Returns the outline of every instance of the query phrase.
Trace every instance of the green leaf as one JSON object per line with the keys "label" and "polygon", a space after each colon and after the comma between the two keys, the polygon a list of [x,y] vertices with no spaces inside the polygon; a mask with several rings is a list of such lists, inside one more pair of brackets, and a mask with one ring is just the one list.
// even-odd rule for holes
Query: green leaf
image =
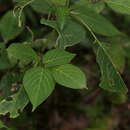
{"label": "green leaf", "polygon": [[79,18],[77,18],[80,22],[81,20],[83,24],[86,23],[92,30],[93,31],[98,34],[100,34],[106,36],[111,36],[120,35],[120,33],[107,19],[94,11],[87,8],[82,8],[74,12],[74,16]]}
{"label": "green leaf", "polygon": [[66,4],[66,0],[50,0],[56,5],[64,6]]}
{"label": "green leaf", "polygon": [[56,21],[52,20],[47,20],[44,18],[42,18],[40,22],[40,23],[51,27],[52,28],[54,28],[58,33],[59,31],[59,29],[57,24]]}
{"label": "green leaf", "polygon": [[38,105],[39,105],[48,98],[53,91],[54,89],[55,83],[51,74],[49,70],[45,68],[44,69],[40,67],[35,67],[37,68],[33,68],[27,71],[25,74],[23,81],[24,86],[27,93],[31,102],[33,105],[33,111],[35,110]]}
{"label": "green leaf", "polygon": [[11,73],[7,73],[7,74],[3,76],[0,82],[0,88],[2,91],[2,95],[7,98],[7,97],[11,95],[11,91],[10,91],[12,87],[13,81],[13,77]]}
{"label": "green leaf", "polygon": [[8,61],[10,60],[6,58],[8,57],[5,57],[1,56],[0,59],[0,70],[10,69],[12,67],[14,66]]}
{"label": "green leaf", "polygon": [[86,78],[84,73],[78,68],[70,64],[65,64],[67,65],[63,65],[53,68],[52,71],[53,76],[57,83],[59,83],[59,84],[64,86],[67,87],[75,89],[81,89],[86,88]]}
{"label": "green leaf", "polygon": [[104,46],[103,43],[102,43],[97,39],[95,35],[92,31],[91,28],[90,28],[88,23],[82,19],[79,18],[81,17],[76,17],[79,21],[83,23],[85,27],[89,30],[95,39],[98,44],[99,47],[97,53],[97,60],[99,64],[101,71],[101,76],[102,74],[101,80],[100,87],[106,90],[114,92],[127,92],[128,90],[125,85],[125,84],[120,75],[117,71],[113,62],[111,56],[107,50]]}
{"label": "green leaf", "polygon": [[65,27],[64,26],[66,23],[69,17],[69,9],[66,7],[59,7],[58,9],[57,7],[56,14],[56,20],[58,25],[61,30]]}
{"label": "green leaf", "polygon": [[98,13],[100,13],[105,7],[105,5],[103,1],[100,1],[93,4],[90,0],[79,0],[77,1],[73,4],[71,8],[76,9],[84,8],[88,8]]}
{"label": "green leaf", "polygon": [[49,0],[35,0],[30,4],[32,8],[36,11],[40,13],[47,13],[48,15],[48,13],[53,11],[53,7],[51,1]]}
{"label": "green leaf", "polygon": [[15,38],[23,31],[24,27],[24,25],[25,19],[23,13],[21,19],[23,23],[23,26],[22,27],[18,27],[18,15],[17,13],[15,17],[13,14],[13,11],[10,11],[8,12],[4,15],[0,21],[0,31],[4,40],[5,42],[6,40],[6,42]]}
{"label": "green leaf", "polygon": [[130,15],[130,0],[105,0],[105,1],[108,5],[109,6],[114,10],[121,13]]}
{"label": "green leaf", "polygon": [[106,48],[107,47],[104,47],[103,43],[100,43],[99,46],[97,53],[97,60],[99,64],[101,71],[101,76],[102,74],[101,80],[100,87],[106,90],[113,92],[126,92],[128,91],[123,80],[122,79],[119,73],[118,71],[117,73],[113,60],[109,54]]}
{"label": "green leaf", "polygon": [[68,21],[65,26],[64,28],[60,33],[58,38],[56,42],[57,42],[56,46],[59,48],[65,48],[69,46],[72,46],[78,43],[79,43],[85,39],[86,33],[86,32],[83,26],[76,22],[71,20],[68,20]]}
{"label": "green leaf", "polygon": [[60,65],[66,64],[70,62],[75,56],[75,54],[70,53],[66,51],[59,49],[54,49],[50,51],[49,51],[45,54],[43,58],[43,63],[47,66],[45,67],[50,67]]}
{"label": "green leaf", "polygon": [[19,112],[17,111],[21,110],[19,111],[23,111],[23,110],[28,103],[29,101],[27,96],[23,87],[21,87],[19,91],[15,94],[10,97],[13,99],[8,101],[6,100],[5,99],[0,102],[0,115],[7,115],[5,114],[10,113],[10,118],[15,118],[19,116]]}
{"label": "green leaf", "polygon": [[86,33],[86,32],[83,26],[78,23],[75,21],[73,21],[69,19],[65,25],[64,24],[64,28],[61,32],[59,29],[56,21],[50,20],[45,20],[43,17],[41,20],[41,23],[51,27],[55,29],[58,33],[59,34],[58,38],[56,42],[56,47],[59,48],[63,48],[61,49],[68,47],[68,46],[72,46],[76,44],[81,42],[81,41],[85,39]]}
{"label": "green leaf", "polygon": [[9,58],[10,58],[10,60],[14,59],[19,60],[22,62],[26,63],[27,64],[33,61],[38,61],[39,59],[39,58],[35,51],[27,44],[13,43],[15,44],[11,44],[8,48],[7,50]]}
{"label": "green leaf", "polygon": [[113,64],[117,70],[121,72],[122,73],[124,69],[125,65],[125,52],[123,48],[118,44],[109,44],[103,43],[105,44],[102,44],[105,49],[109,55],[113,63]]}

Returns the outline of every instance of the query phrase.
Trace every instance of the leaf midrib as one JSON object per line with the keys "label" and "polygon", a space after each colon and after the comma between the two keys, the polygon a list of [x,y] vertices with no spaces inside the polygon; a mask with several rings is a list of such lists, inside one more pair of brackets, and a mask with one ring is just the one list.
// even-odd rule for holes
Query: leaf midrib
{"label": "leaf midrib", "polygon": [[[56,58],[51,60],[48,60],[48,61],[44,62],[45,64],[49,64],[50,62],[53,62],[57,60],[59,60],[64,58],[70,58],[70,56],[59,57],[59,58]],[[54,57],[53,58],[54,58]]]}
{"label": "leaf midrib", "polygon": [[[37,89],[37,92],[36,93],[38,93],[36,95],[38,95],[39,94],[39,89],[41,88],[41,85],[40,85],[43,77],[43,74],[44,72],[43,72],[43,68],[40,74],[41,76],[40,76],[40,79],[38,84],[39,84]],[[34,108],[37,102],[38,96],[35,96],[35,103],[33,104],[34,106]],[[34,105],[35,104],[35,105]]]}
{"label": "leaf midrib", "polygon": [[[63,71],[59,69],[56,69],[57,73],[59,71],[60,72],[67,77],[72,80],[76,83],[75,80],[76,79],[72,79],[74,78],[68,75]],[[81,85],[80,88],[83,88],[81,86],[83,85],[79,84]]]}
{"label": "leaf midrib", "polygon": [[128,6],[124,6],[127,4],[121,4],[116,2],[108,1],[107,2],[107,3],[111,3],[116,5],[119,6],[130,9],[130,7]]}

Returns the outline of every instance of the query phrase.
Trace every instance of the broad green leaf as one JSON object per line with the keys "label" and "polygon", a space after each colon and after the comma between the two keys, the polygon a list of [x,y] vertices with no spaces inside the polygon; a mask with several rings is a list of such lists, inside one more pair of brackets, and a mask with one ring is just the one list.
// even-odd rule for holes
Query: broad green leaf
{"label": "broad green leaf", "polygon": [[4,40],[4,41],[8,41],[13,39],[17,37],[23,30],[24,29],[24,25],[25,19],[23,13],[22,14],[21,19],[23,23],[23,26],[22,27],[18,27],[18,15],[17,13],[15,17],[13,14],[13,11],[10,11],[8,12],[4,15],[0,21],[0,31],[2,36]]}
{"label": "broad green leaf", "polygon": [[99,1],[99,2],[93,4],[90,0],[80,0],[76,1],[74,5],[73,4],[71,8],[76,9],[80,8],[78,9],[83,8],[88,8],[93,10],[97,12],[98,13],[100,13],[105,7],[105,5],[103,1]]}
{"label": "broad green leaf", "polygon": [[9,69],[13,67],[13,64],[10,63],[7,53],[6,48],[6,44],[4,43],[0,43],[0,70],[2,70]]}
{"label": "broad green leaf", "polygon": [[7,97],[11,95],[11,91],[10,91],[12,87],[12,85],[14,82],[13,83],[13,78],[12,74],[8,73],[7,74],[3,76],[0,82],[0,88],[2,91],[2,96]]}
{"label": "broad green leaf", "polygon": [[27,64],[33,61],[38,61],[39,59],[39,58],[35,51],[27,44],[13,43],[15,44],[11,44],[8,48],[7,50],[9,58],[10,58],[10,60],[14,59],[22,61],[22,62]]}
{"label": "broad green leaf", "polygon": [[81,19],[78,17],[77,19],[84,24],[84,25],[88,30],[89,28],[89,30],[94,37],[99,46],[97,53],[97,60],[99,64],[101,71],[102,76],[101,79],[100,87],[106,90],[114,92],[126,92],[129,90],[126,87],[124,82],[121,77],[119,73],[116,69],[114,64],[112,60],[113,60],[110,55],[106,48],[104,47],[103,43],[102,43],[97,39],[95,35],[92,31],[88,23],[86,23],[88,22],[83,20],[85,19]]}
{"label": "broad green leaf", "polygon": [[10,69],[10,68],[14,66],[10,63],[8,58],[6,57],[1,56],[0,59],[0,70]]}
{"label": "broad green leaf", "polygon": [[47,13],[48,15],[48,13],[53,11],[53,7],[51,1],[49,0],[32,0],[34,1],[30,4],[34,10],[40,13]]}
{"label": "broad green leaf", "polygon": [[69,19],[65,25],[63,30],[61,32],[59,29],[56,21],[45,20],[43,17],[41,20],[41,23],[51,27],[55,29],[58,33],[59,34],[58,38],[56,42],[56,47],[59,48],[63,48],[61,49],[68,47],[68,46],[72,46],[76,44],[81,42],[81,41],[85,39],[86,33],[86,32],[83,26],[76,22]]}
{"label": "broad green leaf", "polygon": [[35,110],[37,106],[38,106],[44,101],[48,98],[53,91],[54,89],[55,83],[51,74],[49,70],[45,68],[37,67],[35,68],[33,68],[27,71],[25,74],[23,81],[24,86],[26,91],[33,106],[33,111]]}
{"label": "broad green leaf", "polygon": [[64,6],[65,5],[67,0],[50,0],[56,5]]}
{"label": "broad green leaf", "polygon": [[0,128],[7,128],[7,125],[6,127],[0,119]]}
{"label": "broad green leaf", "polygon": [[40,22],[42,24],[49,26],[53,28],[58,32],[59,32],[59,29],[57,24],[56,21],[52,20],[47,20],[44,18],[42,18]]}
{"label": "broad green leaf", "polygon": [[109,6],[114,10],[121,13],[130,15],[130,0],[105,0],[105,1],[108,5]]}
{"label": "broad green leaf", "polygon": [[103,43],[105,44],[102,44],[106,50],[110,57],[113,63],[113,64],[117,70],[121,72],[122,73],[124,69],[125,65],[125,52],[122,47],[118,44],[109,44]]}
{"label": "broad green leaf", "polygon": [[85,39],[86,33],[86,32],[83,26],[76,22],[71,20],[68,20],[68,21],[65,26],[64,28],[60,33],[58,38],[56,42],[56,46],[59,48],[65,48],[69,46],[72,46],[79,43]]}
{"label": "broad green leaf", "polygon": [[61,30],[65,27],[64,26],[66,23],[69,17],[69,9],[66,7],[59,7],[58,9],[57,7],[56,14],[56,19],[58,26]]}
{"label": "broad green leaf", "polygon": [[0,115],[7,115],[5,114],[10,113],[10,118],[15,118],[19,116],[19,112],[17,111],[21,110],[19,111],[23,111],[23,110],[28,103],[29,101],[27,96],[23,87],[21,87],[19,91],[15,94],[10,97],[13,99],[8,101],[6,100],[5,99],[0,102]]}
{"label": "broad green leaf", "polygon": [[66,64],[70,62],[75,56],[75,54],[70,53],[66,51],[59,49],[54,49],[49,51],[44,55],[43,59],[43,63],[47,66],[45,67],[50,67],[60,65]]}
{"label": "broad green leaf", "polygon": [[77,9],[78,10],[74,12],[74,16],[79,18],[76,18],[81,21],[82,21],[83,25],[85,22],[92,30],[93,31],[98,34],[100,34],[106,36],[111,36],[120,35],[120,33],[107,19],[94,11],[86,8],[80,8],[79,10]]}
{"label": "broad green leaf", "polygon": [[86,78],[84,73],[78,68],[70,64],[68,64],[64,65],[58,66],[52,69],[52,73],[54,78],[57,83],[66,87],[72,88],[75,89],[81,89],[86,88]]}
{"label": "broad green leaf", "polygon": [[104,47],[103,43],[100,43],[99,46],[97,53],[97,60],[99,64],[101,71],[101,76],[102,74],[101,80],[100,87],[106,90],[113,92],[126,92],[128,91],[123,80],[122,79],[119,73],[116,69],[113,60],[109,54],[107,49]]}

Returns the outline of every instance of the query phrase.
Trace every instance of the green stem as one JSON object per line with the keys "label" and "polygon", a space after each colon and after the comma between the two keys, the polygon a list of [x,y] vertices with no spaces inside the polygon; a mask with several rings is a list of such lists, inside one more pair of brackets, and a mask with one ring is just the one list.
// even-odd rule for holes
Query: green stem
{"label": "green stem", "polygon": [[33,42],[34,38],[34,34],[32,30],[31,30],[29,26],[26,26],[27,29],[31,35],[32,39],[31,41]]}
{"label": "green stem", "polygon": [[[22,25],[21,16],[24,8],[28,5],[34,1],[35,0],[30,0],[30,1],[26,3],[22,6],[21,7],[17,6],[14,7],[13,11],[13,15],[16,16],[15,13],[15,11],[18,7],[19,12],[18,19],[18,26],[21,27]],[[22,2],[21,1],[21,3],[22,3]]]}
{"label": "green stem", "polygon": [[96,42],[100,45],[101,45],[100,41],[98,40],[96,36],[91,29],[84,21],[85,20],[83,20],[78,16],[77,16],[75,12],[71,12],[74,17],[79,21],[82,23],[83,23],[83,24],[90,32],[94,38]]}

